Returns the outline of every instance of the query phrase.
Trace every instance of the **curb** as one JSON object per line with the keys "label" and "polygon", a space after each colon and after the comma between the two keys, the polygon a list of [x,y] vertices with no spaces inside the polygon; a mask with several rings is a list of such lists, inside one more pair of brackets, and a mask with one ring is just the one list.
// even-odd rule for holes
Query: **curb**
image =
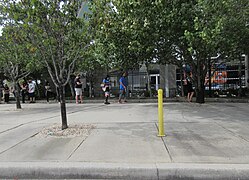
{"label": "curb", "polygon": [[0,178],[3,179],[51,179],[142,179],[158,179],[177,180],[190,179],[209,180],[213,179],[226,180],[238,180],[249,179],[249,164],[203,164],[181,163],[163,163],[141,164],[130,164],[108,163],[97,163],[75,162],[16,162],[18,163],[10,162],[5,163],[1,162],[0,165]]}

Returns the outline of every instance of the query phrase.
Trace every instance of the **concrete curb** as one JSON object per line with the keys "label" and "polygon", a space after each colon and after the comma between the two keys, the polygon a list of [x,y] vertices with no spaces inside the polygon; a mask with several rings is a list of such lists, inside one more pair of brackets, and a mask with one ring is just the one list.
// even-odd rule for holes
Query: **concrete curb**
{"label": "concrete curb", "polygon": [[157,171],[154,165],[146,164],[148,165],[144,165],[136,164],[138,165],[120,164],[101,163],[67,162],[24,162],[12,163],[9,162],[5,163],[0,163],[0,179],[35,179],[95,179],[157,179]]}
{"label": "concrete curb", "polygon": [[0,178],[3,179],[64,179],[142,179],[162,179],[173,180],[192,179],[209,180],[213,179],[226,180],[238,180],[249,179],[249,164],[203,164],[181,163],[172,163],[138,164],[103,163],[70,162],[5,162],[7,163],[0,162]]}

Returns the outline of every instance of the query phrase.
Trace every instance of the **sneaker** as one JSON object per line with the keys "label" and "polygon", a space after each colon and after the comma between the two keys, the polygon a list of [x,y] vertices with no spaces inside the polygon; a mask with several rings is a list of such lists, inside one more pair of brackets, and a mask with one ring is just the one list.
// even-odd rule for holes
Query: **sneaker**
{"label": "sneaker", "polygon": [[106,104],[107,104],[107,105],[111,103],[107,102],[103,103]]}

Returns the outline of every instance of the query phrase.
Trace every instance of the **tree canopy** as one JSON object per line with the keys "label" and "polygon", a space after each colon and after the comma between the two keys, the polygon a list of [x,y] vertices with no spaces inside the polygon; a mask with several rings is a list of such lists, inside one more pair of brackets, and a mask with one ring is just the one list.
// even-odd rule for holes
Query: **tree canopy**
{"label": "tree canopy", "polygon": [[[92,17],[93,21],[92,25],[96,30],[96,38],[102,43],[107,43],[106,50],[115,57],[120,64],[128,64],[133,65],[137,63],[148,62],[156,62],[161,64],[170,63],[178,65],[187,64],[191,66],[193,74],[192,79],[196,88],[197,102],[204,103],[204,88],[205,79],[209,63],[218,59],[210,57],[222,56],[229,57],[233,54],[241,54],[246,52],[248,48],[248,15],[249,9],[247,0],[236,0],[220,1],[212,0],[208,1],[204,0],[181,0],[177,1],[171,0],[163,1],[159,0],[151,1],[141,1],[131,0],[123,1],[117,0],[107,1],[102,0],[98,1],[93,1],[93,13]],[[111,43],[112,48],[108,47]]]}

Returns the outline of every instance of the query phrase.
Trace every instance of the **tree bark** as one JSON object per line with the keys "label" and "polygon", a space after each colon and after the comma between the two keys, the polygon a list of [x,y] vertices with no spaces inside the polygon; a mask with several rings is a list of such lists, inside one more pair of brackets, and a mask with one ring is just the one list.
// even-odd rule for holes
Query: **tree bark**
{"label": "tree bark", "polygon": [[21,109],[20,96],[20,89],[17,82],[15,80],[14,82],[14,89],[15,93],[16,105],[16,109]]}
{"label": "tree bark", "polygon": [[66,129],[68,128],[67,121],[66,107],[65,94],[65,86],[59,86],[59,90],[60,102],[61,111],[62,125],[62,130]]}
{"label": "tree bark", "polygon": [[196,93],[196,102],[199,103],[205,103],[205,88],[204,84],[200,84],[198,88],[197,86]]}
{"label": "tree bark", "polygon": [[152,97],[151,86],[150,80],[151,82],[149,72],[149,66],[147,62],[146,64],[146,70],[147,78],[148,88],[150,99]]}
{"label": "tree bark", "polygon": [[200,63],[198,63],[197,68],[196,81],[197,79],[196,84],[196,102],[199,103],[205,103],[205,87],[204,82],[205,84],[205,78],[206,74],[203,68],[204,65]]}

